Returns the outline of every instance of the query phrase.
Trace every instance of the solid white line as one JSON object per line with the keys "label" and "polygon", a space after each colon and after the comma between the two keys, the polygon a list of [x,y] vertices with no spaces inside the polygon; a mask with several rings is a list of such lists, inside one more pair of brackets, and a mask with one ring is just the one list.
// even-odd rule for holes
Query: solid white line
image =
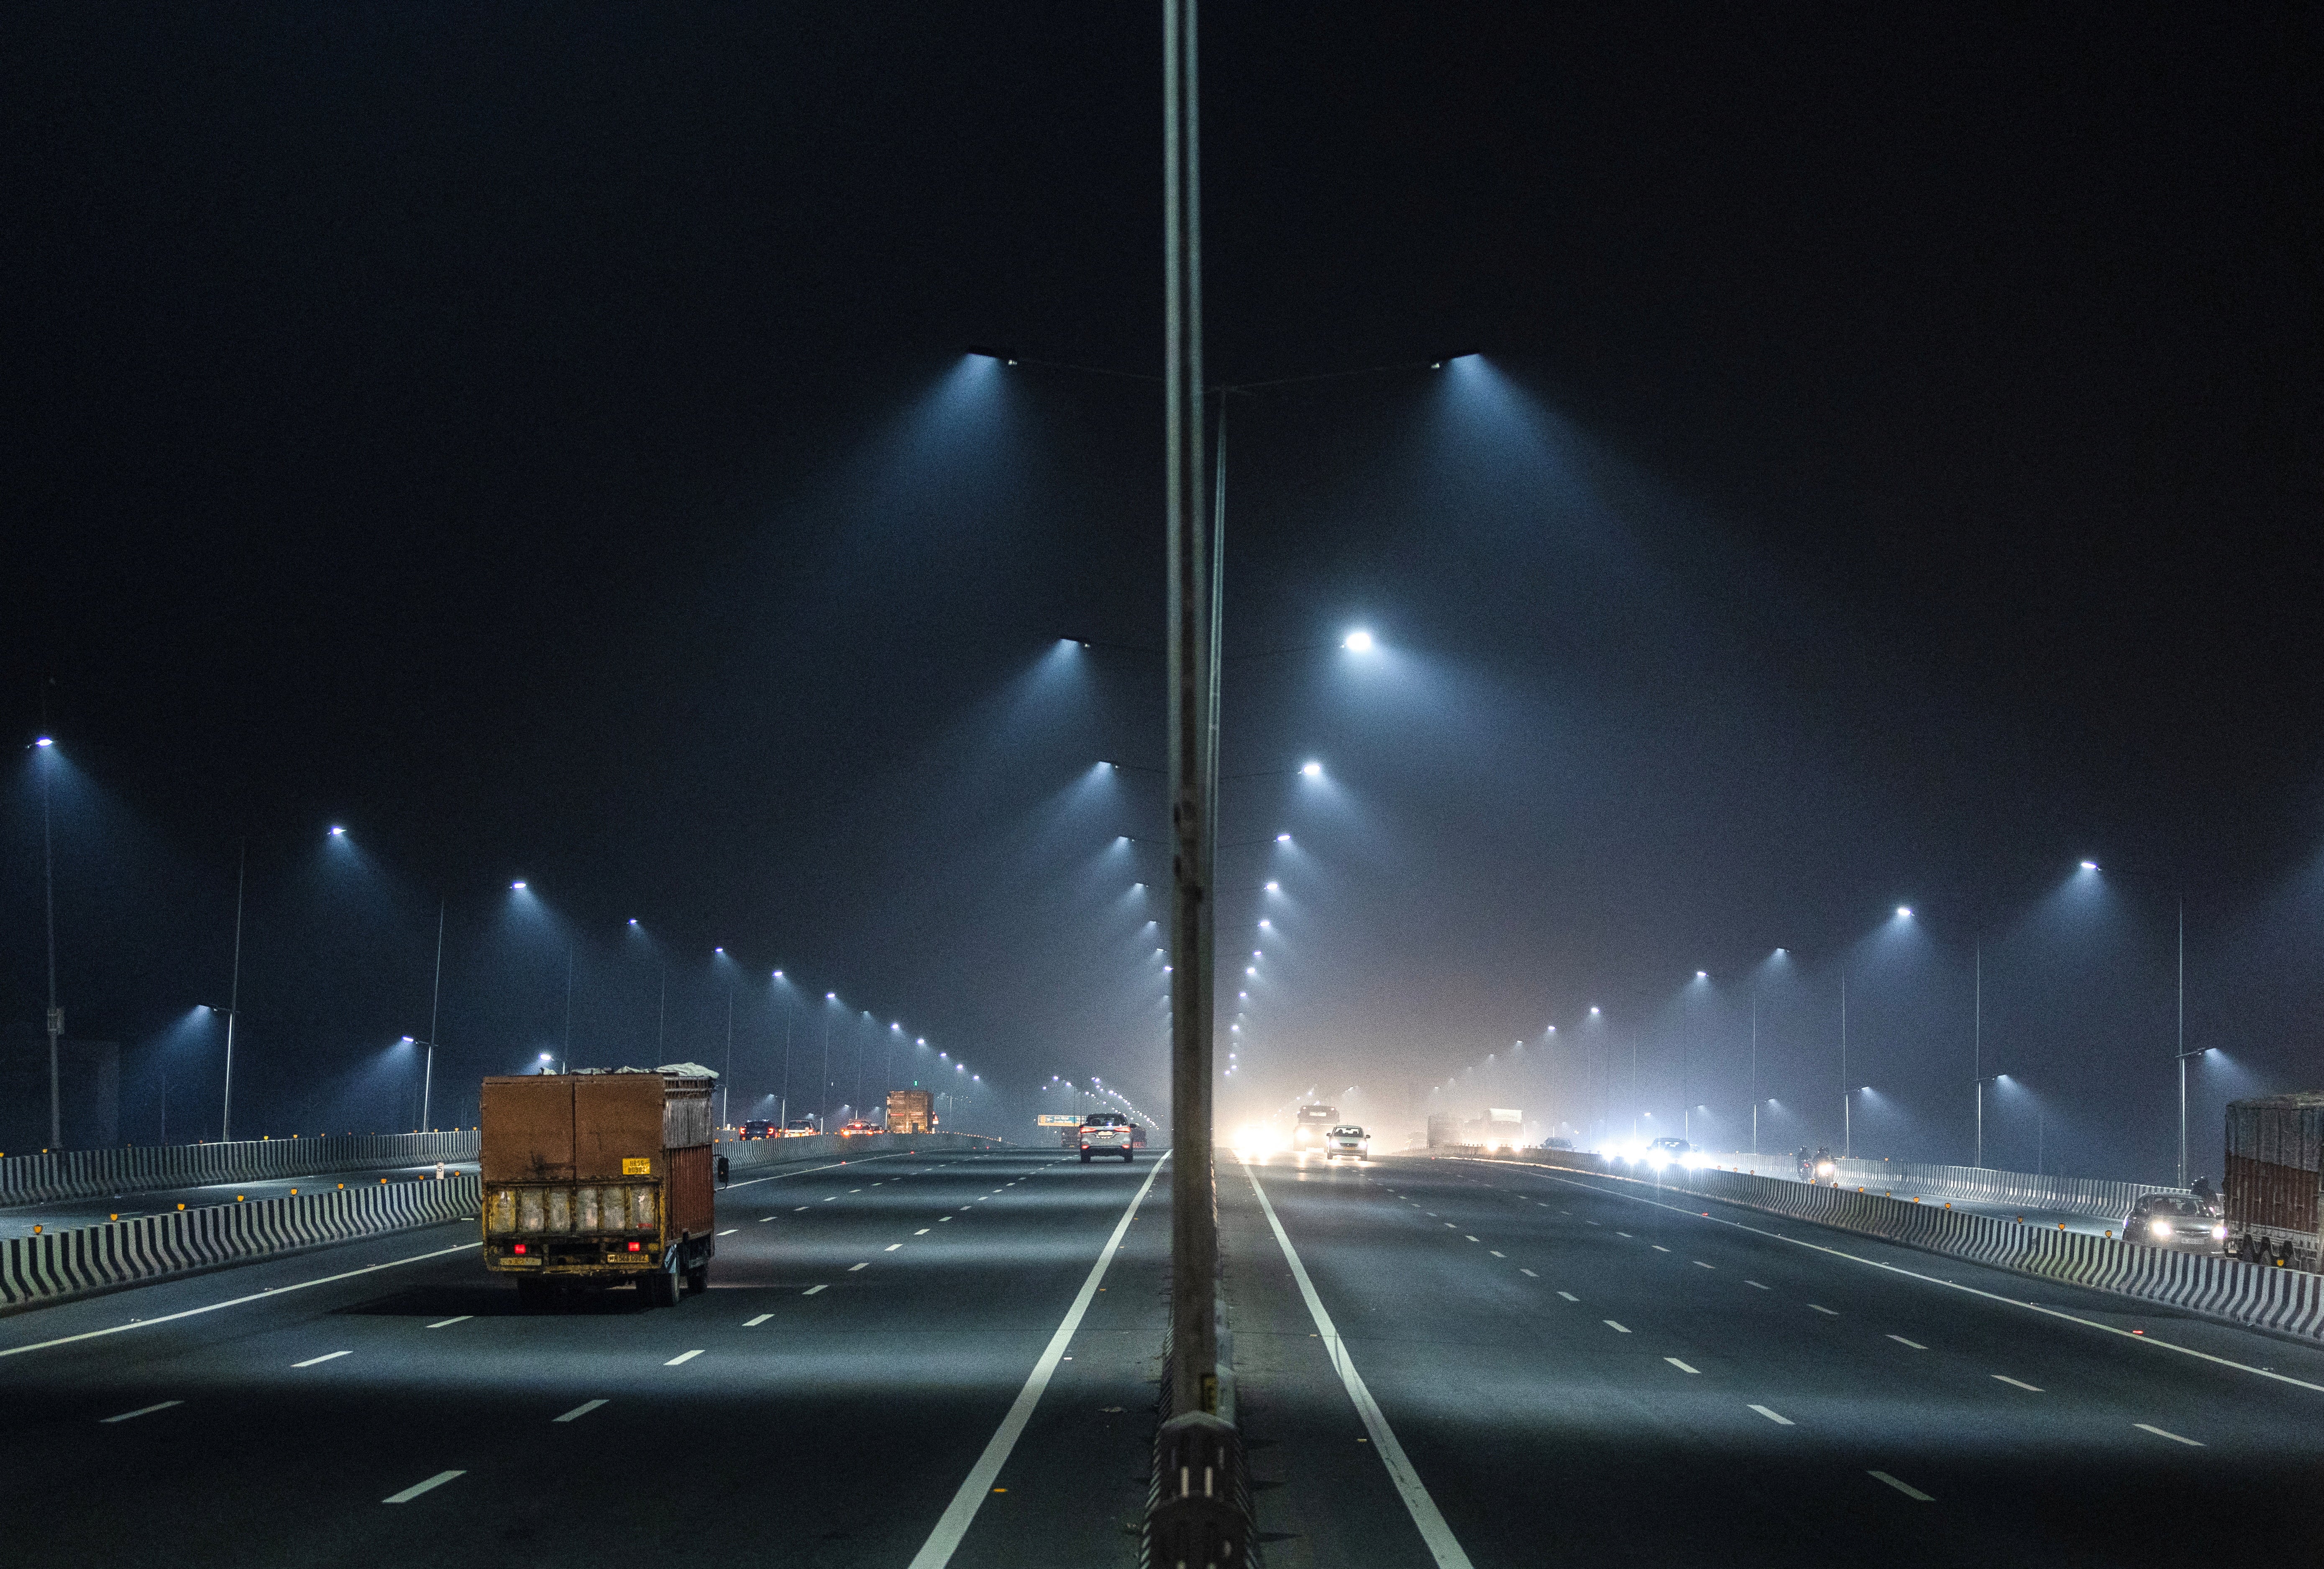
{"label": "solid white line", "polygon": [[[2116,1335],[2122,1338],[2324,1394],[2324,1385],[2200,1351],[2140,1333],[2089,1319],[2071,1313],[1959,1283],[1732,1220],[1560,1177],[1545,1178],[1605,1195],[1622,1197],[1769,1238],[1907,1278]],[[1724,1204],[1731,1201],[1707,1197],[1708,1202]]]}
{"label": "solid white line", "polygon": [[1787,1418],[1763,1405],[1752,1404],[1749,1408],[1778,1425],[1786,1426],[1796,1425]]}
{"label": "solid white line", "polygon": [[856,1272],[867,1267],[869,1261],[867,1260],[852,1265],[847,1272]]}
{"label": "solid white line", "polygon": [[0,1349],[2,1358],[152,1326],[275,1297],[307,1288],[481,1247],[479,1241],[469,1242],[279,1288],[269,1288],[245,1296],[158,1316],[30,1343]]}
{"label": "solid white line", "polygon": [[802,1294],[806,1296],[811,1296],[827,1289],[827,1284],[818,1284],[806,1289]]}
{"label": "solid white line", "polygon": [[1167,1151],[1149,1164],[1148,1175],[1130,1201],[1068,1310],[1001,1425],[964,1481],[930,1535],[909,1563],[907,1569],[944,1569],[961,1542],[1049,1383],[1139,1207],[1170,1154]]}
{"label": "solid white line", "polygon": [[1571,1303],[1578,1303],[1580,1298],[1568,1291],[1559,1290],[1557,1295]]}
{"label": "solid white line", "polygon": [[594,1398],[552,1419],[553,1423],[570,1423],[609,1403],[604,1398]]}
{"label": "solid white line", "polygon": [[180,1399],[170,1399],[127,1412],[100,1419],[102,1425],[116,1424],[184,1404]]}
{"label": "solid white line", "polygon": [[685,1352],[665,1361],[664,1366],[679,1366],[705,1353],[704,1349],[699,1348]]}
{"label": "solid white line", "polygon": [[449,1326],[458,1323],[470,1321],[474,1315],[462,1315],[426,1325],[427,1329],[433,1330]]}
{"label": "solid white line", "polygon": [[1868,1472],[1868,1475],[1910,1498],[1917,1501],[1933,1501],[1931,1496],[1904,1482],[1891,1474],[1877,1470]]}
{"label": "solid white line", "polygon": [[1617,1332],[1628,1334],[1633,1333],[1618,1322],[1609,1319],[1601,1321]]}
{"label": "solid white line", "polygon": [[382,1501],[388,1504],[401,1504],[409,1501],[466,1473],[464,1470],[447,1470],[387,1498]]}
{"label": "solid white line", "polygon": [[1471,1569],[1471,1562],[1425,1487],[1372,1395],[1360,1375],[1255,1172],[1246,1160],[1244,1169],[1305,1298],[1326,1352],[1342,1381],[1398,1491],[1440,1569]]}
{"label": "solid white line", "polygon": [[2045,1392],[2039,1387],[2005,1375],[1994,1374],[1993,1378],[1997,1380],[2029,1392]]}
{"label": "solid white line", "polygon": [[2168,1431],[2150,1424],[2139,1423],[2134,1424],[2135,1427],[2186,1445],[2198,1447],[2206,1446],[2200,1442]]}
{"label": "solid white line", "polygon": [[343,1350],[324,1354],[291,1364],[294,1369],[307,1368],[352,1354],[351,1351]]}
{"label": "solid white line", "polygon": [[1538,1278],[1538,1276],[1531,1269],[1521,1267],[1520,1272],[1531,1278]]}
{"label": "solid white line", "polygon": [[1699,1374],[1700,1371],[1676,1357],[1667,1356],[1663,1360],[1683,1372],[1691,1374]]}
{"label": "solid white line", "polygon": [[1886,1337],[1890,1339],[1916,1351],[1926,1351],[1928,1347],[1892,1333]]}
{"label": "solid white line", "polygon": [[743,1327],[754,1327],[770,1320],[773,1315],[770,1313],[763,1313],[745,1321]]}

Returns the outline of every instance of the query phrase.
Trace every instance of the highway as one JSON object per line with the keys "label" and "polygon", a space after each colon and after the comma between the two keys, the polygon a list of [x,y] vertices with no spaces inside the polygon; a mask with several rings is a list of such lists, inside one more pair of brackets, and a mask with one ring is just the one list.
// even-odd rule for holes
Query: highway
{"label": "highway", "polygon": [[[1136,1561],[1166,1309],[1168,1188],[1150,1158],[1126,1167],[1029,1151],[885,1157],[742,1178],[722,1193],[712,1290],[659,1312],[618,1290],[562,1315],[520,1313],[512,1288],[483,1277],[467,1225],[412,1232],[0,1318],[0,1474],[42,1560],[147,1564],[477,1564],[1132,1565]],[[1886,1564],[2209,1563],[2298,1530],[2324,1397],[2324,1351],[1739,1210],[1506,1163],[1396,1157],[1361,1166],[1224,1158],[1219,1191],[1240,1398],[1267,1565],[1786,1564],[1861,1560]]]}
{"label": "highway", "polygon": [[[2310,1497],[2315,1425],[2324,1414],[2324,1351],[1702,1201],[1603,1191],[1582,1179],[1494,1162],[1392,1158],[1360,1169],[1280,1158],[1221,1173],[1240,1398],[1269,1569],[1311,1564],[2202,1564],[2241,1555]],[[1251,1185],[1254,1171],[1382,1424],[1367,1425]],[[1409,1456],[1411,1483],[1401,1489],[1379,1454],[1385,1437]]]}
{"label": "highway", "polygon": [[[892,1157],[738,1181],[722,1194],[711,1290],[659,1312],[621,1289],[567,1315],[522,1315],[511,1287],[483,1277],[471,1226],[437,1227],[0,1318],[0,1473],[44,1561],[146,1564],[908,1564],[953,1513],[958,1565],[1130,1562],[1147,1489],[1167,1252],[1167,1183],[1147,1189],[1154,1161],[1091,1167],[1045,1152]],[[1142,1190],[1140,1204],[1005,1460],[971,1500],[960,1497]]]}
{"label": "highway", "polygon": [[[38,1228],[54,1231],[100,1224],[110,1219],[129,1220],[142,1215],[283,1197],[296,1192],[314,1192],[338,1186],[371,1186],[435,1178],[436,1163],[418,1165],[134,1191],[105,1196],[47,1201],[0,1209],[0,1240],[30,1235]],[[447,1173],[476,1171],[476,1161],[446,1162]]]}

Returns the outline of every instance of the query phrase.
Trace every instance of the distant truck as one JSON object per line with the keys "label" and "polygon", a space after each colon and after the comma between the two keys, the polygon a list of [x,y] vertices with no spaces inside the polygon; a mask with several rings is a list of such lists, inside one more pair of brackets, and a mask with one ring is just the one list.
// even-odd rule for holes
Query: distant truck
{"label": "distant truck", "polygon": [[889,1132],[923,1134],[934,1131],[933,1091],[912,1089],[889,1092],[887,1102],[886,1128]]}
{"label": "distant truck", "polygon": [[1319,1104],[1302,1105],[1297,1111],[1292,1135],[1293,1150],[1319,1149],[1323,1148],[1331,1130],[1340,1121],[1336,1108]]}
{"label": "distant truck", "polygon": [[1082,1163],[1088,1163],[1094,1155],[1120,1155],[1126,1162],[1133,1159],[1139,1129],[1127,1118],[1116,1112],[1091,1112],[1083,1119],[1078,1130],[1078,1144]]}
{"label": "distant truck", "polygon": [[2223,1206],[2227,1234],[2222,1242],[2228,1254],[2250,1261],[2313,1271],[2319,1269],[2319,1142],[2324,1140],[2324,1092],[2297,1092],[2231,1102],[2227,1109]]}
{"label": "distant truck", "polygon": [[488,1271],[516,1278],[521,1301],[529,1307],[550,1306],[567,1290],[635,1283],[652,1306],[675,1306],[681,1289],[706,1290],[714,1242],[712,1070],[681,1063],[653,1070],[622,1069],[485,1078],[481,1101],[482,1253]]}

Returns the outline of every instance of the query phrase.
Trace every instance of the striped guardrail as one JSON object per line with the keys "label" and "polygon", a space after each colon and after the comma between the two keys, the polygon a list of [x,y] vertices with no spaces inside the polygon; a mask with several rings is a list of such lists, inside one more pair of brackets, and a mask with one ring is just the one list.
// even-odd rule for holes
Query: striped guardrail
{"label": "striped guardrail", "polygon": [[479,1132],[474,1128],[409,1134],[344,1134],[198,1144],[48,1152],[0,1158],[0,1207],[188,1186],[476,1159]]}
{"label": "striped guardrail", "polygon": [[1560,1151],[1524,1150],[1471,1157],[1559,1168],[1649,1189],[1675,1190],[1866,1235],[2054,1282],[2089,1287],[2278,1332],[2324,1340],[2324,1275],[2164,1249],[1954,1210],[1848,1186],[1813,1186],[1786,1178],[1715,1169],[1666,1168],[1658,1178],[1636,1177],[1604,1157]]}
{"label": "striped guardrail", "polygon": [[365,1186],[155,1214],[72,1230],[0,1241],[0,1308],[56,1301],[133,1284],[145,1283],[296,1251],[477,1216],[479,1186],[475,1174],[461,1172],[442,1179]]}

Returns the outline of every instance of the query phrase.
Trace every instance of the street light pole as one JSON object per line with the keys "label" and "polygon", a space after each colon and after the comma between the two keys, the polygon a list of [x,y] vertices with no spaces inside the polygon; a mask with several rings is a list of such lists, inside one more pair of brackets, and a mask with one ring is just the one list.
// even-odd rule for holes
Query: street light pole
{"label": "street light pole", "polygon": [[234,1043],[238,1014],[238,988],[246,880],[246,843],[244,839],[238,858],[236,909],[233,963],[227,1018],[221,1120],[221,1142],[230,1141],[231,1094]]}
{"label": "street light pole", "polygon": [[[53,757],[44,755],[41,760],[48,1000],[45,1022],[49,1048],[50,1129],[51,1150],[61,1147],[60,1041],[63,1026],[62,1011],[57,1001],[52,837],[51,800]],[[51,738],[42,736],[35,745],[44,752],[53,752]]]}
{"label": "street light pole", "polygon": [[1758,1155],[1758,1131],[1759,1101],[1757,1093],[1756,1063],[1758,1005],[1758,987],[1755,980],[1750,999],[1751,1014],[1750,1020],[1749,1076],[1752,1105],[1752,1154]]}
{"label": "street light pole", "polygon": [[445,903],[439,898],[439,919],[431,996],[431,1012],[423,1079],[423,1095],[420,1123],[421,1131],[428,1130],[432,1092],[432,1057],[439,1024],[441,966],[445,921]]}
{"label": "street light pole", "polygon": [[1847,1029],[1847,996],[1846,974],[1843,966],[1840,980],[1840,1048],[1843,1107],[1843,1158],[1852,1158],[1852,1097],[1849,1085],[1847,1060],[1848,1034]]}

